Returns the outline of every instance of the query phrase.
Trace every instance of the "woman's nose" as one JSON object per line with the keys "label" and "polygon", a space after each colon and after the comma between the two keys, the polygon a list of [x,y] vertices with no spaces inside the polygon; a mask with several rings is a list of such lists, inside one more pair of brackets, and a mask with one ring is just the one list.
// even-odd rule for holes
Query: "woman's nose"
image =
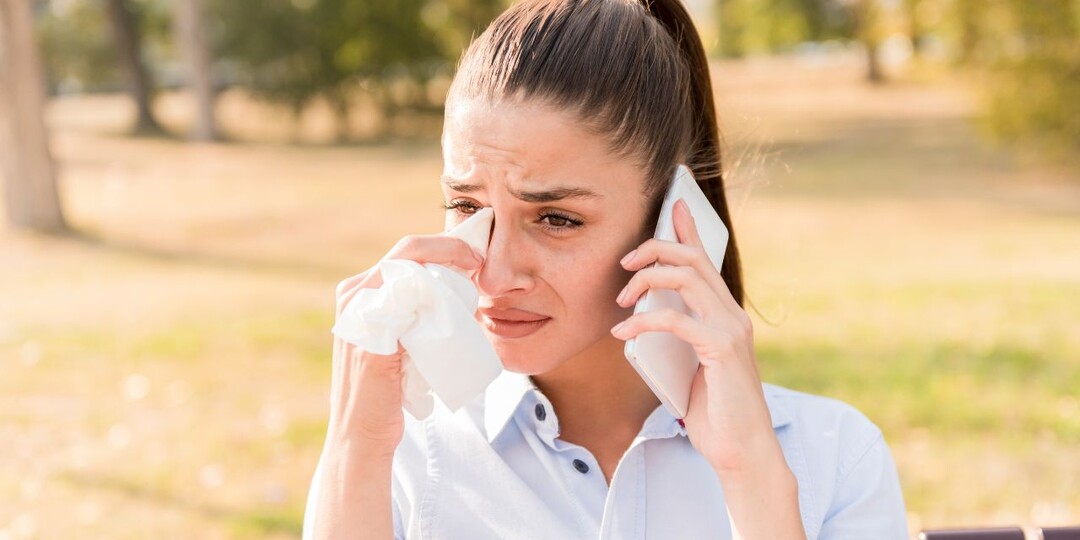
{"label": "woman's nose", "polygon": [[497,297],[517,293],[526,293],[531,290],[534,282],[528,260],[528,248],[517,235],[521,232],[512,230],[512,222],[505,219],[501,220],[497,217],[493,225],[487,253],[483,264],[476,276],[476,283],[481,296]]}

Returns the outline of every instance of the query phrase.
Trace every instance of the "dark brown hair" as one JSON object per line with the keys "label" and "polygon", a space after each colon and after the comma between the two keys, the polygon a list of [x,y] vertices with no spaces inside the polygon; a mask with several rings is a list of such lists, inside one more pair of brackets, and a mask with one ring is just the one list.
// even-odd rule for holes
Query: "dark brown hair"
{"label": "dark brown hair", "polygon": [[589,131],[608,137],[612,152],[634,160],[648,172],[644,191],[651,217],[648,223],[655,223],[662,198],[678,163],[687,163],[698,183],[731,232],[721,273],[735,300],[742,306],[744,294],[739,255],[724,192],[719,133],[706,54],[691,17],[680,0],[523,0],[497,17],[463,54],[447,98],[448,112],[456,101],[480,99],[495,102],[505,99],[532,99],[573,113]]}

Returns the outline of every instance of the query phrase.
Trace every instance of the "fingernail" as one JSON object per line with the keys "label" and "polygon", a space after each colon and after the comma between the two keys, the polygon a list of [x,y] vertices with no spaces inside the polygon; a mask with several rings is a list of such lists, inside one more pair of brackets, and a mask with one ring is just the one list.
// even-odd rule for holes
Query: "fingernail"
{"label": "fingernail", "polygon": [[617,303],[621,305],[625,296],[626,296],[627,292],[626,288],[624,288],[619,294],[617,298]]}
{"label": "fingernail", "polygon": [[622,321],[611,329],[611,333],[613,334],[617,334],[624,327],[626,323],[626,321]]}
{"label": "fingernail", "polygon": [[689,216],[693,219],[693,214],[689,207],[688,203],[684,199],[680,199],[679,201],[683,206],[684,209]]}
{"label": "fingernail", "polygon": [[625,265],[627,264],[635,257],[636,253],[636,249],[635,249],[623,257],[620,262],[621,265]]}

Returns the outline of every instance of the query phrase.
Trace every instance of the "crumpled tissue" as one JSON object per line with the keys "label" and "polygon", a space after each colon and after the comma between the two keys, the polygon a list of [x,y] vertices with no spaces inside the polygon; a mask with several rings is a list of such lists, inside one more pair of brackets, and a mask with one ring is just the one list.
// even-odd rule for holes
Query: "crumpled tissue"
{"label": "crumpled tissue", "polygon": [[[468,272],[460,268],[430,263],[422,265],[414,261],[386,259],[377,264],[384,283],[380,288],[360,290],[343,309],[331,331],[339,338],[363,350],[382,355],[397,353],[399,340],[404,351],[402,384],[404,408],[421,421],[431,415],[434,407],[433,395],[454,412],[483,392],[502,370],[501,362],[474,317],[478,304],[478,293]],[[481,210],[444,234],[462,239],[482,253],[486,253],[494,216],[491,207]]]}

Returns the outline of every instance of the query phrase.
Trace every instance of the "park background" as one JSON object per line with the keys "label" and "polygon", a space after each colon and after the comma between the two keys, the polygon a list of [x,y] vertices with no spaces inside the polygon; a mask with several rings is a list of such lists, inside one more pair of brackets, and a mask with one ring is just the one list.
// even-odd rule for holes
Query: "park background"
{"label": "park background", "polygon": [[[335,284],[371,265],[403,234],[439,232],[441,103],[462,46],[506,5],[502,0],[0,0],[0,290],[0,538],[296,538],[300,532],[304,499],[325,431]],[[1080,0],[700,0],[689,2],[711,55],[735,234],[739,238],[763,377],[770,382],[851,402],[881,426],[898,462],[912,532],[937,526],[1080,525]]]}

